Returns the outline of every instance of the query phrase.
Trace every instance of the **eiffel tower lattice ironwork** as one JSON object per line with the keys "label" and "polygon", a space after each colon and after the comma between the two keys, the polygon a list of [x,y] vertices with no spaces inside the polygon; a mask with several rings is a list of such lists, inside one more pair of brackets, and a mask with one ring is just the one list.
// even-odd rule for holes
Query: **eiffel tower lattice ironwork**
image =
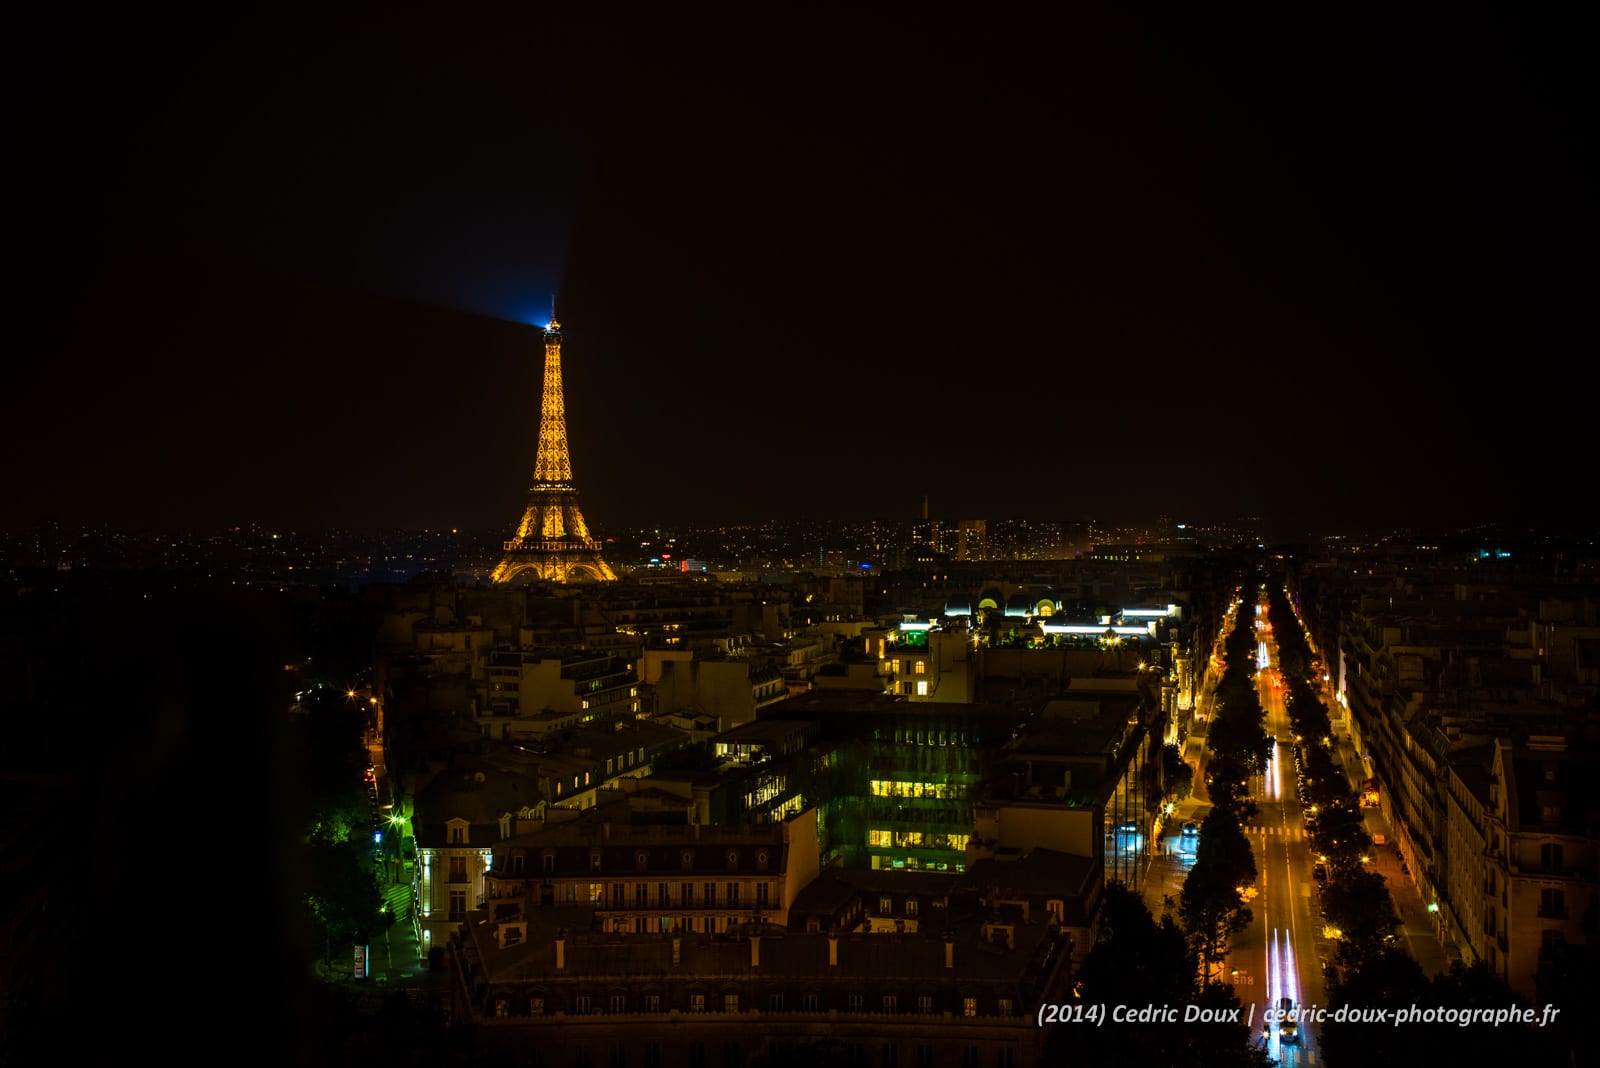
{"label": "eiffel tower lattice ironwork", "polygon": [[552,582],[615,581],[616,575],[601,556],[602,544],[591,536],[578,506],[567,442],[561,364],[561,331],[553,316],[546,330],[541,417],[535,465],[526,508],[514,537],[504,543],[505,555],[491,576],[494,583],[508,583],[531,572],[539,579]]}

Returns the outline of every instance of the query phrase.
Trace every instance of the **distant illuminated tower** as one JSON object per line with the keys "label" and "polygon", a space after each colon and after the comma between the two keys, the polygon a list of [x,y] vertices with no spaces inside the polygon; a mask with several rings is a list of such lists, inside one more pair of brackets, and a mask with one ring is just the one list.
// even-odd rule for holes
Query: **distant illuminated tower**
{"label": "distant illuminated tower", "polygon": [[506,583],[531,570],[537,578],[551,582],[614,581],[617,577],[601,555],[601,544],[591,536],[578,506],[566,436],[561,361],[561,336],[559,323],[552,317],[545,332],[545,353],[541,417],[535,465],[527,505],[514,538],[504,543],[505,556],[492,574],[493,583]]}

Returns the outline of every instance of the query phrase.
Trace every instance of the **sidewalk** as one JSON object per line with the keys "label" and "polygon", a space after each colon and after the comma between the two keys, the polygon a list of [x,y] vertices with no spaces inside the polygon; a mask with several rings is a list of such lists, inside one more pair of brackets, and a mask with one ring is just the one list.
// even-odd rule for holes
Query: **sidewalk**
{"label": "sidewalk", "polygon": [[395,914],[396,923],[375,935],[369,945],[369,972],[367,981],[388,988],[425,989],[444,988],[449,985],[445,973],[430,971],[426,953],[421,946],[412,914],[411,892],[412,868],[408,863],[398,875],[380,878],[380,889],[390,910]]}
{"label": "sidewalk", "polygon": [[[1452,957],[1442,944],[1437,913],[1431,913],[1412,875],[1401,871],[1401,855],[1393,827],[1381,808],[1362,808],[1363,822],[1369,834],[1384,837],[1385,844],[1374,848],[1375,859],[1374,868],[1385,880],[1401,924],[1397,932],[1406,951],[1430,977],[1448,969]],[[1340,734],[1336,748],[1338,758],[1352,789],[1358,796],[1367,771],[1351,743],[1347,731]]]}

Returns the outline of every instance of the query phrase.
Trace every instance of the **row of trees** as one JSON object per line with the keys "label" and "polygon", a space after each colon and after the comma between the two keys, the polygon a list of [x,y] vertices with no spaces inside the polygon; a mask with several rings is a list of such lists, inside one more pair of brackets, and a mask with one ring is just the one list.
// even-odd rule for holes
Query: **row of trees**
{"label": "row of trees", "polygon": [[1257,872],[1254,855],[1240,825],[1257,811],[1247,792],[1250,776],[1264,768],[1269,746],[1254,678],[1256,643],[1253,628],[1253,608],[1256,583],[1253,579],[1240,586],[1233,625],[1224,641],[1224,666],[1216,688],[1215,713],[1208,732],[1207,788],[1213,806],[1201,825],[1195,859],[1180,896],[1179,915],[1205,985],[1209,985],[1234,935],[1248,926],[1254,916],[1245,901],[1245,890],[1256,882]]}
{"label": "row of trees", "polygon": [[318,686],[300,701],[305,713],[295,725],[299,767],[304,775],[301,849],[299,854],[305,899],[305,917],[311,929],[312,944],[320,948],[326,962],[336,949],[377,937],[393,917],[385,912],[373,858],[374,802],[363,778],[369,760],[362,735],[362,710],[348,699],[343,690]]}

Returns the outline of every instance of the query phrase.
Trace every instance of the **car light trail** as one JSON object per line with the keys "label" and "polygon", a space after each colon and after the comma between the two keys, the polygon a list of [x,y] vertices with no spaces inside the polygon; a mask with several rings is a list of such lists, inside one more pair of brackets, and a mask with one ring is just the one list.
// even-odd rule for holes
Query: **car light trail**
{"label": "car light trail", "polygon": [[1268,1009],[1275,1009],[1280,1003],[1280,997],[1281,965],[1278,950],[1278,929],[1274,928],[1268,947],[1267,969],[1268,973]]}
{"label": "car light trail", "polygon": [[1285,972],[1283,983],[1285,996],[1289,997],[1294,1008],[1299,1011],[1302,1004],[1301,993],[1298,981],[1298,968],[1295,951],[1289,931],[1285,929],[1282,962]]}
{"label": "car light trail", "polygon": [[1274,741],[1272,756],[1270,762],[1269,796],[1274,799],[1280,798],[1281,782],[1279,769],[1281,764],[1282,748]]}

